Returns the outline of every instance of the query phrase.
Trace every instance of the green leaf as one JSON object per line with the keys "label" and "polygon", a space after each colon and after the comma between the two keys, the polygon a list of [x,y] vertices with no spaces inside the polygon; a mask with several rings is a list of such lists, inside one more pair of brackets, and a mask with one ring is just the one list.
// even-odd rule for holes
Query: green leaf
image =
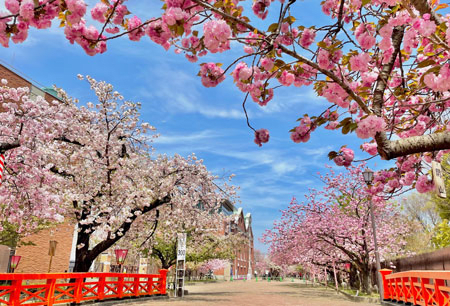
{"label": "green leaf", "polygon": [[419,68],[424,68],[424,67],[432,65],[436,63],[433,59],[427,59],[421,62],[416,66]]}
{"label": "green leaf", "polygon": [[332,151],[328,153],[328,157],[330,161],[331,160],[335,158],[338,154],[336,151]]}
{"label": "green leaf", "polygon": [[321,41],[317,43],[317,46],[321,48],[327,49],[328,48],[327,44],[323,41]]}
{"label": "green leaf", "polygon": [[296,18],[292,16],[289,16],[282,21],[287,22],[291,25],[296,21]]}
{"label": "green leaf", "polygon": [[342,131],[343,134],[348,134],[350,130],[350,124],[345,124],[347,125],[343,126]]}
{"label": "green leaf", "polygon": [[278,23],[272,23],[268,28],[268,32],[274,32],[276,31],[278,27]]}

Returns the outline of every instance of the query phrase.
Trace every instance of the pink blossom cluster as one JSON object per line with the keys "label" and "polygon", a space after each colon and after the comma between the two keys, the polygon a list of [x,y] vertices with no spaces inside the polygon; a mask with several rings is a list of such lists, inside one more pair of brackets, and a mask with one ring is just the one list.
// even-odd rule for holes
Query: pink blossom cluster
{"label": "pink blossom cluster", "polygon": [[347,167],[350,166],[354,158],[354,154],[353,150],[350,149],[345,147],[342,147],[339,152],[339,155],[337,156],[333,159],[337,166],[343,166]]}
{"label": "pink blossom cluster", "polygon": [[264,20],[267,16],[269,11],[267,10],[271,3],[271,0],[257,0],[253,2],[252,9],[254,14],[258,17]]}
{"label": "pink blossom cluster", "polygon": [[[265,81],[269,75],[269,71],[263,71],[258,67],[248,67],[246,63],[240,61],[236,66],[232,74],[234,81],[236,85],[241,91],[249,93],[253,101],[261,106],[265,106],[273,97],[273,93],[274,93],[272,88],[267,88],[268,83]],[[267,69],[273,67],[273,60],[269,59],[262,59],[263,64]]]}
{"label": "pink blossom cluster", "polygon": [[128,33],[129,39],[133,41],[138,41],[142,38],[141,37],[145,35],[145,31],[143,27],[141,27],[142,23],[141,19],[136,16],[134,16],[128,20],[128,28],[131,32]]}
{"label": "pink blossom cluster", "polygon": [[369,61],[370,63],[371,58],[369,54],[365,52],[352,56],[350,59],[351,70],[356,71],[364,72],[368,71]]}
{"label": "pink blossom cluster", "polygon": [[304,48],[309,48],[310,45],[314,42],[316,35],[316,31],[313,29],[306,28],[301,34],[301,36],[299,40],[299,44]]}
{"label": "pink blossom cluster", "polygon": [[421,18],[417,18],[413,23],[413,28],[419,32],[422,36],[426,37],[430,37],[436,30],[436,24],[434,21],[430,20],[430,14],[424,14]]}
{"label": "pink blossom cluster", "polygon": [[[35,14],[35,6],[33,0],[25,0],[21,1],[15,0],[5,0],[5,7],[11,14],[15,14],[17,15],[16,19],[2,17],[10,15],[8,13],[0,11],[0,44],[5,47],[8,47],[10,37],[14,43],[20,43],[26,40],[28,36],[28,31],[30,26],[40,29],[45,29],[51,27],[51,20],[58,16],[60,9],[58,3],[56,2],[42,4],[42,9],[40,10],[40,14]],[[16,29],[9,34],[7,33],[8,23],[13,21],[16,23]]]}
{"label": "pink blossom cluster", "polygon": [[374,137],[377,132],[381,132],[385,130],[386,128],[386,124],[383,118],[374,115],[370,115],[360,121],[356,130],[356,133],[359,138],[365,139],[370,137]]}
{"label": "pink blossom cluster", "polygon": [[376,155],[378,153],[377,150],[377,144],[373,142],[369,143],[364,143],[362,146],[362,148],[363,150],[371,155]]}
{"label": "pink blossom cluster", "polygon": [[106,15],[108,8],[108,7],[105,3],[101,2],[98,2],[91,10],[91,15],[93,19],[101,23],[107,22],[106,21]]}
{"label": "pink blossom cluster", "polygon": [[227,50],[230,48],[229,39],[231,35],[231,30],[229,25],[223,20],[217,20],[219,21],[212,20],[214,21],[209,21],[205,23],[203,27],[204,33],[204,43],[206,48],[212,53],[222,52]]}
{"label": "pink blossom cluster", "polygon": [[[84,0],[65,0],[65,2],[70,13],[69,15],[68,13],[67,19],[70,24],[75,24],[79,23],[85,14],[86,12],[86,6],[87,6]],[[34,12],[34,7],[33,9],[33,14]]]}
{"label": "pink blossom cluster", "polygon": [[355,33],[356,39],[360,45],[363,49],[367,50],[371,48],[375,45],[376,39],[374,35],[375,33],[375,28],[372,24],[368,24],[362,23],[356,28]]}
{"label": "pink blossom cluster", "polygon": [[69,40],[72,45],[75,41],[84,49],[87,54],[92,56],[99,53],[104,53],[106,50],[106,41],[100,41],[94,44],[91,42],[105,37],[100,37],[97,29],[93,26],[87,27],[83,19],[80,22],[71,26],[67,26],[64,31],[67,39]]}
{"label": "pink blossom cluster", "polygon": [[224,72],[224,70],[214,63],[206,63],[202,65],[199,73],[201,77],[202,84],[206,87],[214,87],[216,86],[225,79]]}
{"label": "pink blossom cluster", "polygon": [[426,74],[424,78],[424,82],[428,87],[437,92],[444,92],[449,90],[450,88],[450,71],[449,64],[447,63],[440,68],[438,76],[433,73],[430,73]]}
{"label": "pink blossom cluster", "polygon": [[170,46],[169,40],[172,36],[171,32],[167,24],[165,23],[161,20],[156,20],[152,22],[151,22],[147,28],[146,30],[146,34],[150,37],[151,40],[158,44],[162,46],[167,50],[171,47]]}
{"label": "pink blossom cluster", "polygon": [[255,131],[255,137],[254,141],[257,145],[261,147],[262,145],[262,143],[267,143],[269,140],[270,134],[269,136],[269,131],[266,129],[260,129]]}
{"label": "pink blossom cluster", "polygon": [[222,259],[213,259],[206,262],[199,268],[199,272],[205,274],[209,273],[210,271],[214,271],[212,272],[219,270],[224,269],[227,263],[227,261]]}
{"label": "pink blossom cluster", "polygon": [[434,184],[433,182],[429,180],[427,175],[423,175],[419,176],[416,182],[416,190],[420,193],[424,193],[432,191],[434,188]]}
{"label": "pink blossom cluster", "polygon": [[310,138],[310,136],[311,132],[315,130],[316,126],[311,120],[309,116],[305,115],[300,121],[300,125],[296,127],[295,127],[294,131],[292,131],[290,136],[292,140],[296,143],[303,142],[307,142]]}

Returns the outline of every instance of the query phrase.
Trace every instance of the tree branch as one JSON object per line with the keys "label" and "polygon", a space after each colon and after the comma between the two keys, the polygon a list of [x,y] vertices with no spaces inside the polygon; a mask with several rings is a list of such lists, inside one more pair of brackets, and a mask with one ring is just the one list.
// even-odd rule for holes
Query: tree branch
{"label": "tree branch", "polygon": [[430,6],[427,0],[410,0],[411,4],[418,10],[421,16],[422,16],[425,14],[430,14],[431,20],[434,20],[438,26],[439,25],[442,23],[442,22],[439,16],[437,16]]}
{"label": "tree branch", "polygon": [[0,144],[0,153],[2,154],[9,150],[19,147],[20,147],[20,142],[17,140],[11,143],[4,143]]}

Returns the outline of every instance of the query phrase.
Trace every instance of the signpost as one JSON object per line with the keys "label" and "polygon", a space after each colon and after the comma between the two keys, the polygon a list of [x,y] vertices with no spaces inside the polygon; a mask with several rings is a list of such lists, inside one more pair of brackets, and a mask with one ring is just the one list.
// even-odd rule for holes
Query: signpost
{"label": "signpost", "polygon": [[175,295],[178,297],[183,297],[184,295],[184,282],[185,270],[186,248],[186,233],[178,233],[177,253],[176,274]]}
{"label": "signpost", "polygon": [[441,164],[437,162],[433,161],[432,162],[432,174],[433,180],[436,190],[438,196],[442,198],[446,198],[446,193],[445,184],[442,175],[442,171]]}
{"label": "signpost", "polygon": [[48,268],[48,272],[49,274],[51,270],[52,260],[54,255],[55,257],[57,242],[58,241],[52,240],[49,243],[49,251],[48,255],[50,256],[49,266]]}

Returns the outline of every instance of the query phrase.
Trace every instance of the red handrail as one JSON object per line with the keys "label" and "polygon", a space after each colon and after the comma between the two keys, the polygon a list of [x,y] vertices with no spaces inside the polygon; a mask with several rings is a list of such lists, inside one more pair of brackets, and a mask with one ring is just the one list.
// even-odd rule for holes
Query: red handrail
{"label": "red handrail", "polygon": [[168,270],[161,269],[159,274],[137,274],[115,273],[60,273],[38,274],[29,274],[25,273],[9,274],[0,273],[0,282],[6,282],[11,283],[6,285],[0,285],[0,305],[10,305],[14,306],[23,305],[50,305],[65,303],[78,303],[89,300],[101,300],[115,298],[120,298],[133,296],[135,297],[153,295],[166,295],[166,279]]}
{"label": "red handrail", "polygon": [[384,299],[394,301],[426,306],[431,305],[446,306],[450,306],[450,288],[446,284],[450,283],[450,271],[425,271],[415,270],[396,273],[392,274],[392,270],[382,269],[380,272],[382,276],[384,292]]}

